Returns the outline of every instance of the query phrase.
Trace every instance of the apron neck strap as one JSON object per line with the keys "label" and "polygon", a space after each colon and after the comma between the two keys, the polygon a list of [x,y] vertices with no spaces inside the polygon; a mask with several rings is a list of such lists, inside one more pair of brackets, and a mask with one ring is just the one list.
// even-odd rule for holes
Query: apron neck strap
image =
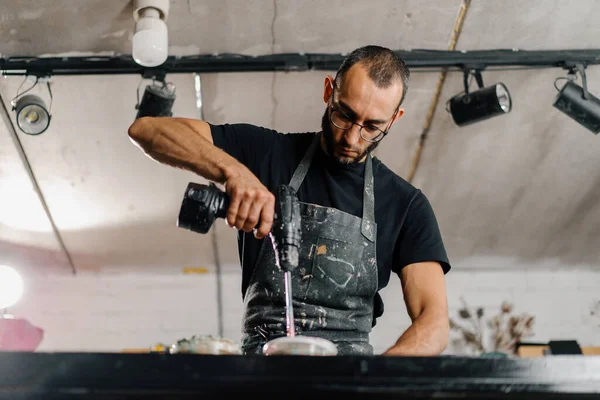
{"label": "apron neck strap", "polygon": [[375,229],[374,200],[374,183],[372,161],[371,153],[368,153],[366,161],[364,179],[363,202],[363,212],[361,226],[361,232],[369,241],[374,242],[376,234]]}
{"label": "apron neck strap", "polygon": [[321,133],[318,133],[313,139],[303,158],[298,166],[295,171],[290,181],[289,186],[293,188],[295,192],[297,192],[305,177],[310,167],[313,157],[320,142]]}
{"label": "apron neck strap", "polygon": [[[363,212],[361,226],[361,232],[369,241],[374,242],[376,234],[375,229],[374,200],[374,183],[372,163],[372,158],[370,152],[365,162],[364,186],[363,193]],[[315,153],[320,143],[321,133],[317,133],[300,163],[294,172],[289,184],[296,193],[303,181],[309,169]]]}

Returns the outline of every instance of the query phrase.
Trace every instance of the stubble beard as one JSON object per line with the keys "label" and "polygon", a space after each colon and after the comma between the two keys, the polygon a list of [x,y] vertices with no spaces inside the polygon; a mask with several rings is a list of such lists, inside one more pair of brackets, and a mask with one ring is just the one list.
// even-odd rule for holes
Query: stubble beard
{"label": "stubble beard", "polygon": [[327,155],[338,164],[342,166],[353,166],[359,164],[363,158],[377,148],[380,142],[370,143],[369,145],[362,153],[354,157],[340,157],[335,155],[335,145],[333,137],[333,132],[329,118],[328,109],[326,108],[321,121],[321,127],[326,149]]}

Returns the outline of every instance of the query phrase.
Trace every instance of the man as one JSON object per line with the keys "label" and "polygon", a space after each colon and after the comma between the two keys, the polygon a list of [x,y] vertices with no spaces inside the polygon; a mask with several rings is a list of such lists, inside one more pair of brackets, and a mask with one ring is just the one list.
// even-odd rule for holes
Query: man
{"label": "man", "polygon": [[159,162],[191,171],[211,181],[222,183],[231,199],[226,218],[228,225],[238,229],[244,306],[243,347],[246,354],[260,354],[263,343],[285,334],[283,276],[276,266],[272,247],[267,236],[273,223],[275,190],[280,184],[291,185],[301,202],[302,234],[298,267],[292,274],[296,333],[324,338],[334,342],[340,355],[373,354],[368,335],[383,311],[380,290],[388,284],[392,271],[400,276],[405,303],[413,324],[383,354],[388,355],[431,356],[440,354],[446,348],[449,328],[444,275],[450,267],[434,214],[424,194],[394,173],[371,154],[393,125],[405,113],[401,105],[407,91],[410,73],[404,62],[388,49],[377,46],[365,46],[349,54],[334,77],[325,77],[323,99],[326,105],[320,132],[286,134],[247,124],[214,125],[204,121],[180,118],[140,118],[129,128],[129,136],[147,155]]}

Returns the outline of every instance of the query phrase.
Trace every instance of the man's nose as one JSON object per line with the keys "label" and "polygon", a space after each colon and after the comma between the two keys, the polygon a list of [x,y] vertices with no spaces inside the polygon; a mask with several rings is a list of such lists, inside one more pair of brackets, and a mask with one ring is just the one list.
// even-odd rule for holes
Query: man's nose
{"label": "man's nose", "polygon": [[361,126],[357,125],[358,124],[353,124],[351,128],[346,131],[346,140],[350,145],[355,144],[359,142],[361,137],[360,134]]}

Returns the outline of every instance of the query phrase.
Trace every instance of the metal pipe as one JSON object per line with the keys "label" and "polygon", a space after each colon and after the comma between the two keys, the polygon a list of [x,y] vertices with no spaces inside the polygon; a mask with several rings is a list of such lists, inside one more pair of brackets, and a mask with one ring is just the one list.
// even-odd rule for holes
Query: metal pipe
{"label": "metal pipe", "polygon": [[295,327],[293,307],[293,302],[292,285],[291,281],[292,279],[290,271],[286,271],[284,277],[284,287],[286,298],[286,324],[287,336],[291,337],[295,337]]}
{"label": "metal pipe", "polygon": [[15,127],[11,120],[9,112],[3,97],[0,95],[1,110],[2,118],[4,122],[11,134],[13,141],[23,163],[26,171],[48,219],[61,249],[66,256],[73,275],[76,275],[76,269],[74,263],[51,213],[40,186],[34,172]]}
{"label": "metal pipe", "polygon": [[[439,75],[434,94],[429,106],[425,121],[413,159],[411,164],[411,168],[406,179],[407,181],[412,183],[415,174],[420,162],[423,149],[429,133],[439,101],[444,83],[447,77],[447,70],[443,70]],[[459,38],[462,31],[462,29],[471,0],[464,0],[461,5],[455,24],[449,45],[449,50],[454,51]]]}
{"label": "metal pipe", "polygon": [[[219,337],[223,337],[224,333],[223,312],[222,267],[219,252],[217,227],[213,226],[211,230],[212,248],[215,262],[216,276],[217,304],[217,312],[218,334]],[[204,120],[202,89],[200,74],[196,73],[194,76],[194,82],[196,101],[196,106],[200,120]]]}

